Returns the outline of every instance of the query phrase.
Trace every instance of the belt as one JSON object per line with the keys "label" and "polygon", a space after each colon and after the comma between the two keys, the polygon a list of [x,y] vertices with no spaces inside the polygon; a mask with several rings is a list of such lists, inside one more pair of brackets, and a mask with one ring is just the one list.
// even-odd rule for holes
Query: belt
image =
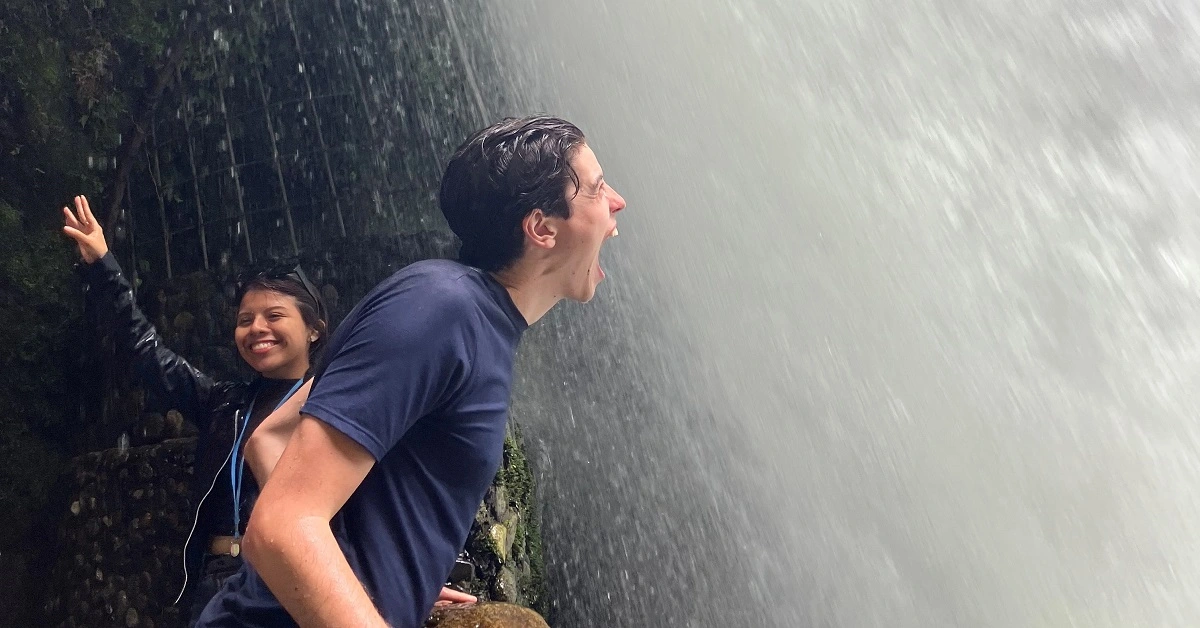
{"label": "belt", "polygon": [[236,537],[230,536],[213,536],[210,541],[209,550],[209,554],[216,556],[225,556],[232,555],[232,546]]}

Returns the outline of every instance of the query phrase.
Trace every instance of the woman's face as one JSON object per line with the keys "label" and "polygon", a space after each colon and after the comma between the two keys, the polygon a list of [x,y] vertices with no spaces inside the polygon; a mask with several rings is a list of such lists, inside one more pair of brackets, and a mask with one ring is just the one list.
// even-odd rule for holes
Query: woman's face
{"label": "woman's face", "polygon": [[309,346],[315,339],[318,332],[305,323],[297,305],[295,297],[266,289],[250,289],[242,298],[236,319],[235,340],[239,354],[256,371],[266,377],[274,379],[297,379],[303,376],[309,368]]}

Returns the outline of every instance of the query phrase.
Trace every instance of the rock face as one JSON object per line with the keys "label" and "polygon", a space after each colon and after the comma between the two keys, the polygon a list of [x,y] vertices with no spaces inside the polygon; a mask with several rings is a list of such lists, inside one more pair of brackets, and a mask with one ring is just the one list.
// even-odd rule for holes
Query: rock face
{"label": "rock face", "polygon": [[451,585],[485,600],[511,603],[532,608],[545,613],[545,602],[540,524],[532,475],[516,425],[510,422],[509,432],[505,439],[503,464],[478,511],[466,544],[464,559],[474,565],[474,578],[454,580]]}
{"label": "rock face", "polygon": [[457,604],[436,608],[429,620],[425,623],[425,628],[549,628],[544,619],[537,613],[527,608],[506,603],[484,602],[477,604]]}
{"label": "rock face", "polygon": [[122,451],[116,449],[84,455],[74,460],[68,476],[69,495],[58,531],[59,552],[45,606],[49,625],[143,627],[183,625],[178,612],[171,605],[182,583],[182,544],[190,527],[188,485],[192,470],[194,439],[179,439]]}
{"label": "rock face", "polygon": [[[183,438],[121,451],[116,449],[76,457],[66,480],[69,485],[58,535],[59,552],[45,599],[46,625],[72,627],[172,628],[185,624],[179,610],[171,605],[182,583],[182,545],[190,528],[192,507],[188,493],[193,464],[194,438]],[[478,513],[463,557],[472,564],[454,584],[479,596],[482,601],[495,600],[539,607],[545,598],[542,588],[540,542],[530,473],[515,427],[505,441],[504,464]],[[536,626],[544,623],[494,624],[498,626]],[[473,625],[453,623],[444,626]]]}

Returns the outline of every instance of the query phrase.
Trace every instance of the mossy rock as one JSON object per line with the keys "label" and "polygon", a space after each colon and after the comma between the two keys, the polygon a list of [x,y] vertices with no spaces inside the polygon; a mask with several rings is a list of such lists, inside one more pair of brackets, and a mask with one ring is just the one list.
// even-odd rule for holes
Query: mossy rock
{"label": "mossy rock", "polygon": [[[482,600],[504,601],[528,606],[542,613],[546,612],[540,529],[533,474],[526,457],[519,428],[511,422],[509,432],[505,439],[503,461],[492,486],[479,509],[466,545],[466,554],[475,567],[476,579],[464,587]],[[465,583],[451,583],[461,587]]]}
{"label": "mossy rock", "polygon": [[425,628],[549,628],[545,620],[536,612],[527,608],[511,604],[495,602],[482,602],[474,604],[455,604],[436,608],[425,624]]}

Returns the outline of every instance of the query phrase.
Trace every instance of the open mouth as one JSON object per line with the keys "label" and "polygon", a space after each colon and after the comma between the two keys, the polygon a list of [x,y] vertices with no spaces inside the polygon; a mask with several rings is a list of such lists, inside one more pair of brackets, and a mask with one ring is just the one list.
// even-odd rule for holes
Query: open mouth
{"label": "open mouth", "polygon": [[[596,266],[598,270],[598,279],[602,281],[605,277],[605,273],[600,263],[599,252],[597,252]],[[618,230],[615,224],[611,231],[606,237],[604,241],[605,242],[610,239],[619,235]]]}

